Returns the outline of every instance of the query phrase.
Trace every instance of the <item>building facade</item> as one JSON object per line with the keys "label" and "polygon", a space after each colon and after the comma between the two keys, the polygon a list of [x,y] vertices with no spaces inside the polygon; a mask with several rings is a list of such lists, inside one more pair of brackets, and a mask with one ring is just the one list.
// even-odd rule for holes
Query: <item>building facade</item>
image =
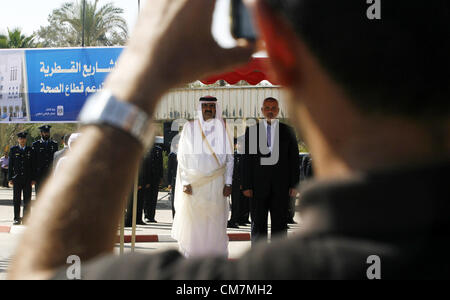
{"label": "building facade", "polygon": [[195,118],[199,99],[203,96],[212,96],[217,97],[221,106],[223,113],[223,117],[229,119],[257,119],[263,117],[261,111],[262,103],[265,98],[272,97],[278,99],[280,103],[280,113],[279,118],[283,119],[288,118],[288,114],[286,104],[286,95],[282,88],[275,86],[228,86],[226,87],[208,87],[189,89],[175,89],[164,96],[157,109],[155,116],[155,120],[166,120],[185,119],[190,120]]}
{"label": "building facade", "polygon": [[27,112],[25,100],[24,89],[23,62],[23,53],[13,53],[0,56],[0,111],[1,121],[12,121],[27,120]]}

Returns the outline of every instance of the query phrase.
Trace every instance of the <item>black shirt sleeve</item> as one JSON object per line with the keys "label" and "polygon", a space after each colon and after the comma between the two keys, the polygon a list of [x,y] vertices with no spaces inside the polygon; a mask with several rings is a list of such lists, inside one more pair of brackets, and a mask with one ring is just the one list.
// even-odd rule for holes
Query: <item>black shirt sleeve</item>
{"label": "black shirt sleeve", "polygon": [[253,175],[254,167],[255,167],[253,163],[254,158],[252,154],[250,152],[250,129],[248,128],[246,129],[245,138],[245,153],[242,158],[243,158],[242,165],[242,182],[243,190],[252,190],[253,188]]}
{"label": "black shirt sleeve", "polygon": [[167,179],[169,184],[172,184],[173,181],[176,176],[177,168],[177,166],[176,161],[177,157],[175,153],[170,153],[168,160],[168,168]]}
{"label": "black shirt sleeve", "polygon": [[15,157],[14,150],[13,147],[10,151],[9,156],[9,160],[8,175],[8,179],[9,181],[13,180],[14,173]]}
{"label": "black shirt sleeve", "polygon": [[289,150],[288,155],[289,155],[290,177],[290,188],[294,188],[299,184],[300,178],[300,171],[299,167],[300,163],[299,158],[299,151],[296,137],[294,131],[291,127],[288,127],[289,137],[290,141],[289,146]]}

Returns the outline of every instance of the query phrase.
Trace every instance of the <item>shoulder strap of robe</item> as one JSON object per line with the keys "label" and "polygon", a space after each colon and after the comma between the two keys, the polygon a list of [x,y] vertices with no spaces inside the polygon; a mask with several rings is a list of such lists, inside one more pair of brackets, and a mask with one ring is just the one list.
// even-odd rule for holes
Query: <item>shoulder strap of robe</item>
{"label": "shoulder strap of robe", "polygon": [[207,139],[202,127],[201,124],[200,120],[198,120],[198,123],[202,134],[202,138],[205,143],[206,143],[208,147],[215,159],[219,167],[221,167],[219,160],[216,154],[213,149],[209,143],[209,141]]}

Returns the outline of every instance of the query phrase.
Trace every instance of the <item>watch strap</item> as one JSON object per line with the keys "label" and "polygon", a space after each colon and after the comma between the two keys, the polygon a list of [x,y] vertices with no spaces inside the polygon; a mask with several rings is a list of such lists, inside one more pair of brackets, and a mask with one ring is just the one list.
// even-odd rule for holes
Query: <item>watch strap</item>
{"label": "watch strap", "polygon": [[120,129],[129,134],[139,141],[145,148],[150,146],[153,140],[150,128],[151,126],[151,120],[148,114],[138,107],[128,102],[120,101],[108,90],[104,90],[89,97],[79,115],[79,121],[85,125],[108,125]]}

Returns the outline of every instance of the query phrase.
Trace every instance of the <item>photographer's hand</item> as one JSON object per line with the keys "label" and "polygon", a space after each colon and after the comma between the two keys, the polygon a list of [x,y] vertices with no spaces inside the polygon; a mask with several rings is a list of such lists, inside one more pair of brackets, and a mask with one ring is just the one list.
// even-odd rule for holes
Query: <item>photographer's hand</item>
{"label": "photographer's hand", "polygon": [[149,112],[153,111],[159,97],[169,89],[180,84],[192,82],[214,73],[223,71],[233,66],[247,62],[250,58],[254,48],[245,41],[238,41],[238,47],[231,49],[223,49],[216,42],[211,34],[212,18],[216,0],[179,0],[175,1],[153,0],[143,10],[134,33],[118,64],[117,70],[108,78],[106,87],[112,90],[117,98],[130,101]]}
{"label": "photographer's hand", "polygon": [[[83,134],[68,156],[60,174],[70,174],[70,176],[51,177],[40,193],[40,200],[36,205],[23,238],[16,251],[9,275],[9,279],[37,279],[50,278],[56,270],[65,266],[68,256],[77,255],[84,262],[105,254],[112,253],[117,235],[117,225],[121,217],[129,195],[129,190],[137,172],[144,149],[134,138],[118,129],[106,126],[91,126],[83,128]],[[121,57],[116,68],[107,79],[104,89],[109,89],[117,99],[135,104],[152,116],[160,97],[171,88],[179,84],[191,82],[215,72],[220,72],[232,66],[246,62],[250,58],[253,48],[244,43],[242,47],[226,50],[219,47],[210,33],[215,0],[151,0],[143,10],[130,42]]]}

